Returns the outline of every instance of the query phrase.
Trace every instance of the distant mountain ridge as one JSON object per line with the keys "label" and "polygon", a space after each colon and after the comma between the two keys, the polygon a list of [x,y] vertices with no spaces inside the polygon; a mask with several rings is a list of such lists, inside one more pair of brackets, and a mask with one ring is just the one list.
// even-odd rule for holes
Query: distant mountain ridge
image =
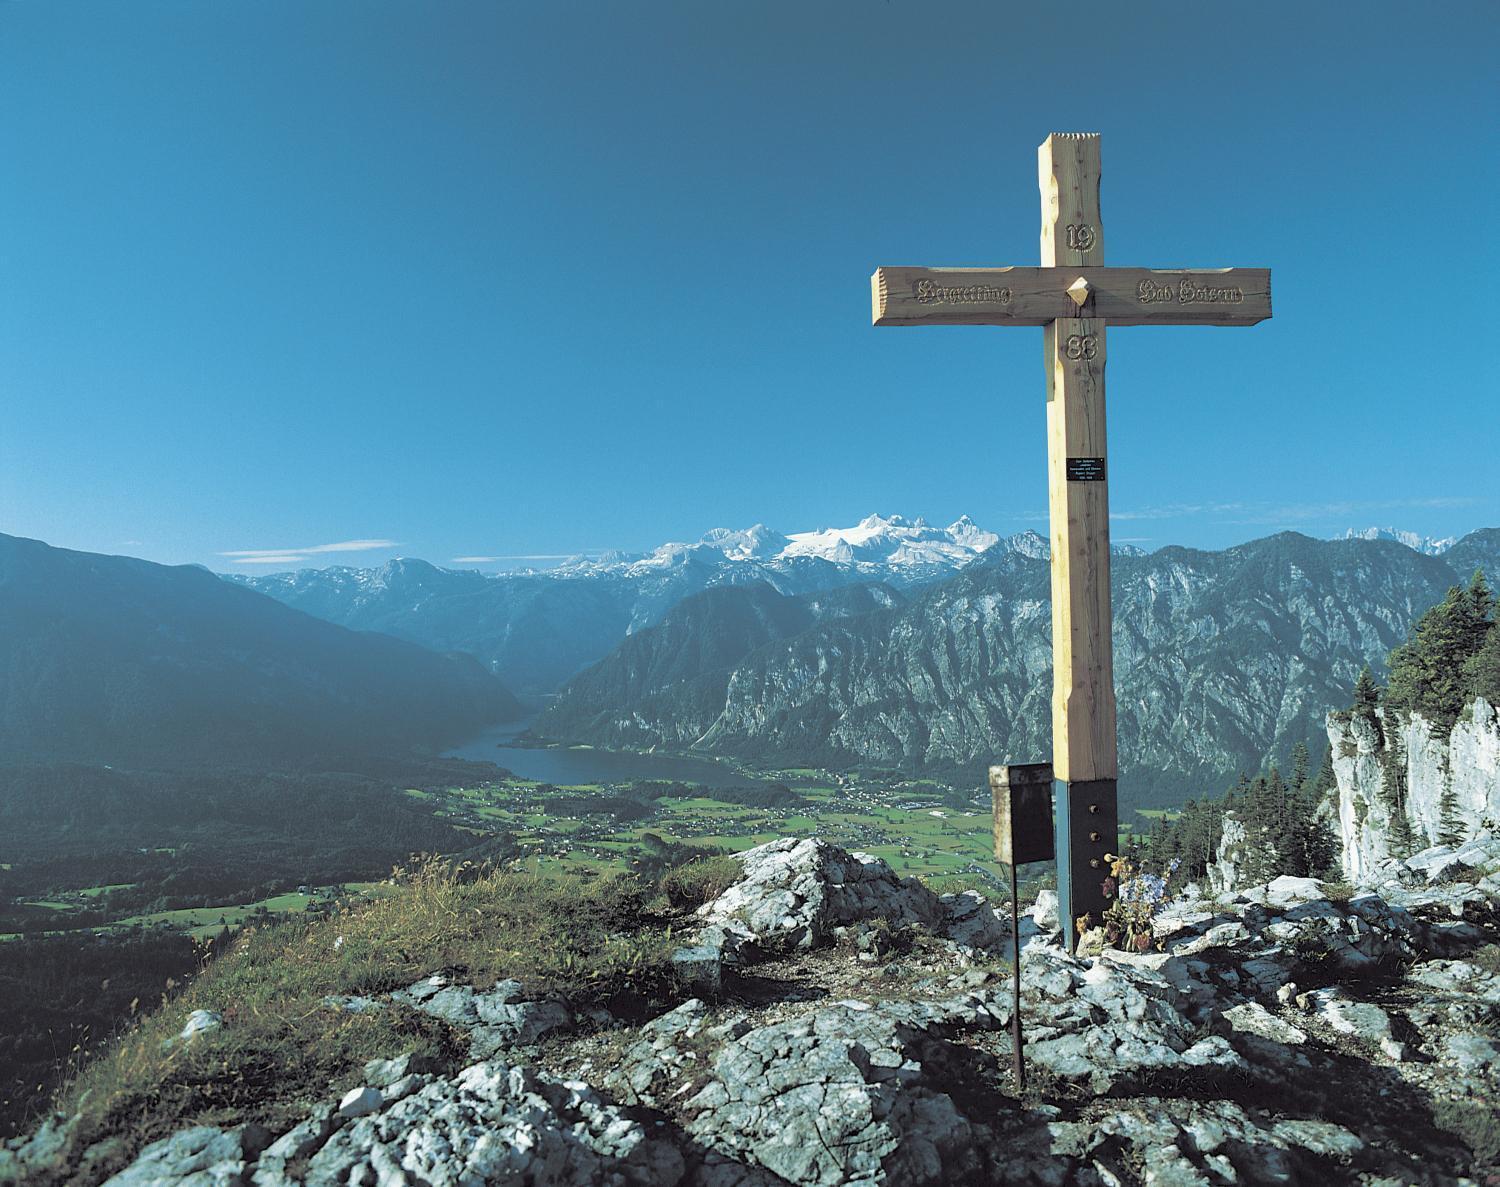
{"label": "distant mountain ridge", "polygon": [[[766,635],[708,681],[676,665],[669,680],[656,680],[658,650],[677,652],[701,609],[685,605],[569,684],[533,728],[539,735],[605,744],[666,745],[789,765],[875,765],[976,778],[989,761],[1035,761],[1050,752],[1050,578],[1044,559],[1008,548],[992,552],[951,578],[859,615],[823,618],[796,635]],[[1463,538],[1436,558],[1389,540],[1320,541],[1288,532],[1217,553],[1172,547],[1145,556],[1117,556],[1114,569],[1116,679],[1122,752],[1122,789],[1138,802],[1167,802],[1221,788],[1241,770],[1255,770],[1320,732],[1323,713],[1342,703],[1361,665],[1377,668],[1417,616],[1476,568],[1500,573],[1500,530],[1486,529]]]}
{"label": "distant mountain ridge", "polygon": [[[227,577],[305,612],[354,629],[380,631],[441,651],[462,651],[476,656],[511,689],[537,704],[633,633],[651,625],[686,598],[708,589],[763,584],[786,596],[795,596],[856,585],[878,584],[905,591],[947,578],[995,550],[1045,558],[1048,541],[1030,530],[1006,538],[978,527],[966,515],[943,528],[898,516],[871,515],[853,527],[783,534],[759,524],[744,530],[714,529],[692,543],[667,543],[646,554],[577,558],[552,569],[487,574],[473,569],[447,569],[417,559],[398,559],[378,568],[333,567],[257,576],[234,574]],[[1122,545],[1117,554],[1140,555],[1140,549]]]}
{"label": "distant mountain ridge", "polygon": [[[1050,552],[1047,539],[1031,530],[1004,537],[979,527],[965,515],[942,528],[898,515],[871,515],[854,526],[785,534],[759,524],[744,530],[713,529],[694,542],[665,544],[645,554],[577,558],[552,569],[488,573],[473,569],[448,569],[415,559],[397,559],[377,568],[332,567],[251,577],[237,574],[229,578],[303,611],[353,629],[384,632],[441,652],[463,651],[476,657],[510,689],[538,708],[571,679],[605,657],[629,637],[657,623],[686,598],[709,589],[763,585],[788,598],[850,586],[877,584],[905,593],[950,579],[977,562],[1011,554],[1044,561]],[[1118,558],[1140,558],[1149,554],[1128,543],[1112,548]]]}
{"label": "distant mountain ridge", "polygon": [[344,629],[217,578],[197,566],[169,567],[131,558],[71,551],[0,534],[0,762],[68,761],[167,767],[246,765],[268,770],[375,754],[405,755],[451,744],[521,712],[515,698],[471,657],[442,655],[394,638]]}

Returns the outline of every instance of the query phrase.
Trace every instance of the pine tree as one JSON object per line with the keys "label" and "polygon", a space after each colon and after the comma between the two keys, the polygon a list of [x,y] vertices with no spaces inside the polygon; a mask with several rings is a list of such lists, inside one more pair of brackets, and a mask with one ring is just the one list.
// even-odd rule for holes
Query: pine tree
{"label": "pine tree", "polygon": [[1302,821],[1294,789],[1283,781],[1278,769],[1273,766],[1268,776],[1268,794],[1274,813],[1267,837],[1271,852],[1269,856],[1275,873],[1293,873],[1302,842]]}
{"label": "pine tree", "polygon": [[1237,814],[1245,830],[1246,850],[1243,865],[1244,876],[1249,883],[1266,882],[1275,863],[1274,847],[1278,824],[1278,815],[1271,784],[1266,775],[1262,774],[1249,781]]}
{"label": "pine tree", "polygon": [[1369,666],[1365,665],[1358,675],[1354,688],[1353,711],[1358,714],[1373,716],[1379,702],[1379,691],[1371,673]]}
{"label": "pine tree", "polygon": [[1486,584],[1485,575],[1482,570],[1476,569],[1472,575],[1470,583],[1466,591],[1469,602],[1468,615],[1470,622],[1474,624],[1479,636],[1475,643],[1476,648],[1487,632],[1495,602],[1494,596]]}
{"label": "pine tree", "polygon": [[1320,803],[1326,794],[1336,788],[1337,781],[1333,763],[1333,752],[1331,747],[1324,751],[1324,758],[1312,783],[1311,790],[1316,802]]}
{"label": "pine tree", "polygon": [[1458,846],[1466,839],[1466,829],[1459,807],[1456,790],[1450,778],[1440,800],[1440,816],[1437,843],[1446,846]]}
{"label": "pine tree", "polygon": [[1500,626],[1492,623],[1486,633],[1485,639],[1476,654],[1468,660],[1464,667],[1463,680],[1466,698],[1483,697],[1492,707],[1500,705]]}
{"label": "pine tree", "polygon": [[1336,837],[1320,812],[1329,790],[1335,786],[1330,752],[1315,778],[1305,778],[1299,787],[1288,788],[1288,823],[1283,842],[1281,872],[1304,877],[1323,877],[1329,874],[1337,856]]}
{"label": "pine tree", "polygon": [[1293,749],[1291,759],[1292,765],[1289,780],[1289,787],[1293,793],[1301,793],[1309,778],[1310,759],[1309,748],[1305,742],[1298,741]]}
{"label": "pine tree", "polygon": [[1467,587],[1452,586],[1442,602],[1424,614],[1405,642],[1392,651],[1389,658],[1390,678],[1385,699],[1387,707],[1424,716],[1441,736],[1447,733],[1467,701],[1467,666],[1482,650],[1490,630],[1493,599],[1481,572],[1476,571]]}
{"label": "pine tree", "polygon": [[1408,856],[1415,848],[1415,839],[1407,813],[1407,776],[1405,748],[1399,734],[1393,734],[1389,743],[1381,752],[1380,758],[1382,777],[1380,796],[1386,807],[1390,822],[1388,831],[1389,847],[1392,854],[1398,857]]}

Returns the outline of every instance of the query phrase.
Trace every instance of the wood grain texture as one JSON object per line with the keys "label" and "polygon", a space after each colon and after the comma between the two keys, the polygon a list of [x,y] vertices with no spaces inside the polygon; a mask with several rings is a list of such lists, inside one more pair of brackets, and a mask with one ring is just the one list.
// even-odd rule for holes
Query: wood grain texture
{"label": "wood grain texture", "polygon": [[1042,202],[1041,261],[1044,266],[1102,266],[1104,261],[1100,196],[1101,166],[1100,138],[1097,133],[1052,133],[1038,148],[1039,180]]}
{"label": "wood grain texture", "polygon": [[[1060,317],[1100,317],[1113,326],[1156,325],[1253,325],[1271,316],[1270,269],[1157,269],[1089,266],[967,268],[881,267],[872,276],[873,325],[1046,325]],[[1089,284],[1089,297],[1081,309],[1067,291],[1080,277]]]}
{"label": "wood grain texture", "polygon": [[[1048,457],[1054,674],[1053,717],[1053,765],[1056,779],[1068,782],[1116,778],[1116,717],[1112,661],[1106,419],[1104,390],[1105,322],[1097,319],[1058,319],[1046,328]],[[1106,474],[1104,481],[1068,481],[1068,458],[1104,459]]]}

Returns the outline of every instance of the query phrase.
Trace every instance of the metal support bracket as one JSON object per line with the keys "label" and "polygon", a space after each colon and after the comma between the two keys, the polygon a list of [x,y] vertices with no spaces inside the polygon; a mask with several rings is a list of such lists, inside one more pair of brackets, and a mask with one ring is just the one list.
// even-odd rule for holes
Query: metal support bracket
{"label": "metal support bracket", "polygon": [[1071,782],[1055,781],[1054,788],[1059,915],[1066,950],[1075,952],[1080,934],[1077,924],[1081,917],[1089,916],[1089,926],[1098,926],[1113,896],[1106,895],[1104,883],[1110,876],[1110,864],[1105,857],[1118,851],[1118,816],[1116,779]]}

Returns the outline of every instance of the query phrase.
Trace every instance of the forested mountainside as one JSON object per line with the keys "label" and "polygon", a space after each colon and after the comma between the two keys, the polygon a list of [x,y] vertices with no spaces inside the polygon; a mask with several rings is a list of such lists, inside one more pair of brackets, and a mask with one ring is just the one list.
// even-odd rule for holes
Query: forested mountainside
{"label": "forested mountainside", "polygon": [[0,753],[6,762],[67,761],[170,767],[248,765],[277,770],[354,755],[411,753],[448,744],[521,711],[514,697],[471,656],[441,655],[385,635],[346,630],[219,579],[204,569],[64,550],[32,540],[0,535]]}
{"label": "forested mountainside", "polygon": [[[947,581],[915,591],[907,603],[817,624],[790,638],[768,641],[736,661],[717,702],[718,681],[699,681],[675,668],[673,680],[654,684],[651,646],[674,647],[678,623],[634,638],[630,663],[611,668],[639,674],[627,684],[590,673],[575,682],[536,726],[538,733],[589,741],[682,744],[680,721],[691,721],[699,749],[769,762],[879,765],[975,778],[989,761],[1034,761],[1050,752],[1050,594],[1046,561],[1012,549],[993,551]],[[1117,555],[1113,561],[1115,659],[1122,755],[1122,792],[1131,802],[1168,802],[1224,787],[1240,772],[1287,759],[1293,746],[1321,734],[1324,713],[1344,702],[1347,688],[1366,663],[1378,669],[1416,617],[1479,566],[1492,572],[1500,558],[1500,532],[1489,529],[1466,536],[1441,556],[1427,556],[1388,540],[1320,541],[1289,532],[1216,553],[1172,547],[1144,556]]]}
{"label": "forested mountainside", "polygon": [[685,599],[657,624],[627,638],[613,653],[575,678],[542,717],[539,732],[563,737],[584,737],[610,746],[667,745],[676,748],[691,747],[713,723],[724,705],[729,680],[738,663],[764,645],[797,636],[820,622],[846,619],[901,605],[906,598],[886,585],[859,586],[789,597],[763,584],[714,588]]}

